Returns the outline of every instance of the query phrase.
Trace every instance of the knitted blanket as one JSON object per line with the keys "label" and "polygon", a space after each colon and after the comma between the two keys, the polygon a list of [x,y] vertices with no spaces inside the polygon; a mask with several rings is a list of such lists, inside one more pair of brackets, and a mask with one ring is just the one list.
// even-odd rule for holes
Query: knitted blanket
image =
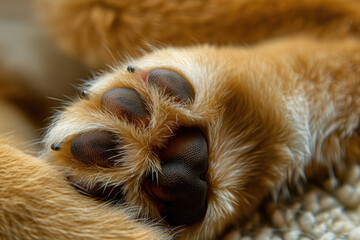
{"label": "knitted blanket", "polygon": [[320,185],[309,185],[306,189],[305,193],[293,196],[289,199],[280,199],[276,202],[270,202],[265,204],[265,206],[255,213],[249,222],[239,230],[233,232],[224,239],[229,240],[233,240],[237,239],[246,240],[278,240],[282,239],[289,240],[308,240],[312,239],[327,240],[349,239],[350,240],[360,240],[360,164],[351,167],[348,171],[345,180],[341,182],[333,178],[329,178]]}

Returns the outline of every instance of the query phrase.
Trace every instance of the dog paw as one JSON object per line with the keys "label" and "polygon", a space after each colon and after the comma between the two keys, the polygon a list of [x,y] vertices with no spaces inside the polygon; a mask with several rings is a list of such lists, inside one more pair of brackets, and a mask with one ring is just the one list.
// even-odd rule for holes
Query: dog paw
{"label": "dog paw", "polygon": [[[161,173],[150,173],[145,180],[144,189],[149,196],[155,202],[162,217],[172,225],[190,225],[199,220],[205,215],[206,207],[207,186],[205,177],[208,166],[208,154],[206,137],[198,127],[181,127],[167,141],[166,146],[155,151],[161,163]],[[105,168],[116,167],[116,159],[123,157],[117,153],[116,148],[121,145],[121,138],[108,131],[91,131],[76,136],[71,142],[71,153],[75,159],[89,165]],[[101,108],[120,118],[125,117],[128,122],[145,122],[149,113],[140,94],[133,89],[125,88],[114,88],[107,91],[102,95],[100,103]],[[151,71],[145,80],[149,85],[157,87],[167,95],[174,97],[174,101],[179,101],[185,103],[191,101],[194,97],[194,91],[185,78],[175,72],[165,69],[156,69]]]}
{"label": "dog paw", "polygon": [[[61,169],[71,184],[81,192],[92,197],[113,203],[126,212],[134,219],[153,219],[175,228],[183,239],[213,239],[235,222],[247,217],[265,196],[282,183],[295,153],[302,153],[301,144],[292,145],[288,140],[297,134],[286,111],[282,108],[282,98],[275,98],[268,85],[273,83],[265,81],[259,83],[249,80],[262,78],[265,72],[240,68],[247,60],[247,56],[237,58],[227,49],[213,49],[206,46],[197,48],[159,50],[131,63],[132,67],[120,66],[92,81],[79,98],[58,115],[46,136],[44,158]],[[281,122],[281,127],[275,127]]]}
{"label": "dog paw", "polygon": [[[70,108],[60,117],[57,124],[48,135],[56,135],[56,130],[68,127],[73,129],[67,129],[70,134],[64,139],[52,144],[53,153],[58,155],[54,159],[61,159],[60,166],[65,167],[70,183],[83,194],[100,199],[142,208],[147,216],[163,219],[172,226],[191,225],[199,221],[205,216],[207,209],[208,186],[206,176],[209,164],[208,140],[202,126],[197,126],[195,122],[183,125],[179,119],[188,118],[187,114],[188,108],[195,100],[196,94],[194,89],[187,79],[175,71],[163,68],[157,68],[140,72],[132,67],[128,67],[128,72],[123,71],[125,82],[121,83],[104,80],[103,84],[109,84],[101,91],[95,90],[95,87],[82,93],[83,99]],[[77,130],[70,127],[75,123],[79,126]],[[131,80],[136,80],[135,84],[131,84]]]}

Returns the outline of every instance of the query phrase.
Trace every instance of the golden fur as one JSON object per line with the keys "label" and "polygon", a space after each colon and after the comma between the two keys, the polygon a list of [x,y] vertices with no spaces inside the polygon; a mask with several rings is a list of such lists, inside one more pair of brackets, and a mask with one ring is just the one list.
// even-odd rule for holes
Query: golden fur
{"label": "golden fur", "polygon": [[101,66],[105,63],[113,63],[113,56],[118,57],[127,54],[133,57],[144,54],[142,49],[151,50],[148,44],[159,46],[165,45],[180,46],[202,43],[222,44],[251,44],[281,36],[310,35],[323,38],[338,38],[350,34],[359,35],[360,17],[359,12],[360,2],[356,0],[303,0],[299,1],[265,0],[228,0],[222,1],[216,0],[184,1],[178,2],[174,1],[152,0],[140,1],[135,4],[130,0],[81,0],[77,1],[63,0],[39,0],[38,3],[41,8],[40,17],[63,48],[68,52],[93,66]]}
{"label": "golden fur", "polygon": [[[17,150],[3,140],[0,145],[1,210],[0,228],[4,238],[93,239],[106,238],[129,239],[170,239],[173,234],[180,239],[213,239],[221,235],[226,228],[238,221],[245,221],[266,195],[278,193],[289,185],[297,185],[320,168],[343,170],[347,164],[360,159],[360,39],[360,1],[321,0],[313,1],[232,1],[188,2],[178,5],[160,1],[142,2],[137,5],[124,1],[42,1],[40,3],[44,21],[51,26],[54,34],[67,51],[96,66],[112,62],[109,53],[121,53],[141,54],[135,49],[145,40],[154,45],[159,41],[175,45],[190,44],[193,40],[202,43],[257,43],[246,47],[199,45],[191,47],[172,47],[156,50],[140,58],[126,61],[138,70],[134,73],[127,72],[125,64],[117,65],[88,84],[88,99],[78,99],[57,116],[44,141],[45,148],[39,158],[32,157]],[[153,154],[152,148],[164,146],[167,139],[178,126],[198,126],[206,133],[209,146],[209,168],[205,177],[209,187],[207,212],[204,218],[196,224],[180,229],[171,229],[165,222],[161,222],[159,213],[143,190],[143,181],[148,171],[161,172],[160,160]],[[122,149],[127,157],[121,160],[122,167],[106,169],[88,166],[76,160],[69,151],[71,140],[81,133],[99,129],[109,130],[119,135],[126,142]],[[148,128],[140,128],[100,109],[100,98],[110,88],[127,87],[137,90],[148,105],[151,117]],[[165,68],[180,73],[190,82],[195,91],[195,101],[187,106],[174,102],[146,84],[140,77],[155,68]],[[126,194],[126,205],[117,207],[105,205],[79,194],[67,184],[66,178],[90,187],[97,183],[109,187],[121,184]],[[60,151],[49,150],[52,143],[62,143]],[[168,26],[179,26],[181,33],[169,30]],[[156,219],[159,223],[139,219]],[[205,9],[199,13],[199,6]]]}

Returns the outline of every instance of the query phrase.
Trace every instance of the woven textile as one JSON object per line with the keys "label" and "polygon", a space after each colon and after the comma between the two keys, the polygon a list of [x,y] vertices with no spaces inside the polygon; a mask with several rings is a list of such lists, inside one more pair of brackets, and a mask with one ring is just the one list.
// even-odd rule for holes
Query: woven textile
{"label": "woven textile", "polygon": [[229,240],[233,240],[237,239],[246,240],[277,240],[281,239],[290,240],[307,240],[311,239],[328,240],[346,239],[353,240],[360,240],[360,165],[355,165],[348,170],[344,181],[341,182],[333,178],[329,178],[320,185],[310,185],[307,189],[305,193],[296,195],[286,200],[281,199],[276,202],[272,202],[265,204],[261,211],[256,212],[250,221],[238,231],[234,231],[224,239]]}

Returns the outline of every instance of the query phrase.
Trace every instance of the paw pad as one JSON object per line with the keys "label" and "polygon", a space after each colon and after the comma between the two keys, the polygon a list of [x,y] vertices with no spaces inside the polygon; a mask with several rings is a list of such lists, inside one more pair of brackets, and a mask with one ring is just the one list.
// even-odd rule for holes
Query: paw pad
{"label": "paw pad", "polygon": [[208,168],[208,150],[206,138],[198,128],[182,128],[176,135],[169,140],[167,147],[158,152],[162,163],[162,172],[158,174],[157,180],[148,182],[150,193],[157,200],[161,202],[161,207],[160,211],[162,216],[172,225],[190,225],[202,219],[206,212],[207,186],[205,179],[205,175]]}
{"label": "paw pad", "polygon": [[100,102],[101,107],[106,109],[120,118],[125,115],[128,119],[142,118],[146,117],[147,111],[144,103],[139,93],[131,89],[125,88],[114,88],[104,93],[101,99],[101,104]]}
{"label": "paw pad", "polygon": [[113,167],[115,164],[114,160],[115,156],[120,157],[115,149],[119,144],[119,142],[111,132],[105,131],[96,131],[92,132],[84,133],[74,138],[71,144],[71,152],[74,157],[78,160],[88,165],[95,165],[101,167]]}
{"label": "paw pad", "polygon": [[157,87],[164,90],[165,94],[172,96],[178,101],[185,102],[193,100],[195,95],[193,88],[185,78],[179,74],[173,71],[166,69],[155,69],[150,72],[147,78],[149,84]]}

